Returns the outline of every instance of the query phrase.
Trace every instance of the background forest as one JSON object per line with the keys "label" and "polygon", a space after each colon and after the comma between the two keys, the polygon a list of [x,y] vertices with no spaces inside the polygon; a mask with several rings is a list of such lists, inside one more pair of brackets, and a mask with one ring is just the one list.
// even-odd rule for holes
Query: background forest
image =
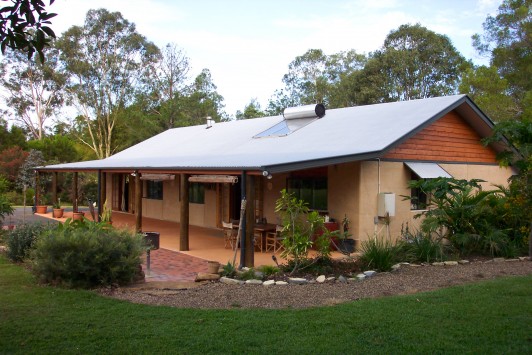
{"label": "background forest", "polygon": [[[460,54],[447,36],[436,33],[418,24],[405,24],[390,32],[378,50],[364,55],[348,48],[338,53],[326,54],[320,49],[311,49],[293,59],[282,79],[283,86],[273,93],[266,107],[262,108],[255,99],[233,115],[224,111],[224,100],[206,67],[195,78],[189,75],[191,65],[184,49],[171,42],[161,49],[137,31],[136,27],[119,13],[103,9],[89,10],[83,24],[71,27],[57,39],[49,27],[43,26],[27,31],[35,40],[19,43],[5,31],[5,20],[1,29],[3,58],[0,64],[3,110],[0,116],[0,198],[16,204],[22,204],[22,191],[33,197],[30,169],[36,165],[105,158],[170,128],[204,124],[208,115],[216,121],[248,119],[281,114],[285,107],[321,102],[329,109],[463,93],[469,95],[490,118],[500,126],[500,131],[524,152],[524,162],[530,165],[529,153],[531,130],[531,5],[531,0],[504,0],[500,6],[497,15],[485,18],[483,33],[473,36],[472,41],[478,53],[490,59],[490,66],[476,66]],[[63,174],[59,186],[62,201],[69,201],[71,192],[68,174]],[[80,185],[81,197],[94,194],[95,182],[90,175]],[[42,6],[40,14],[44,25],[50,16]],[[510,157],[505,163],[511,164],[515,161]]]}

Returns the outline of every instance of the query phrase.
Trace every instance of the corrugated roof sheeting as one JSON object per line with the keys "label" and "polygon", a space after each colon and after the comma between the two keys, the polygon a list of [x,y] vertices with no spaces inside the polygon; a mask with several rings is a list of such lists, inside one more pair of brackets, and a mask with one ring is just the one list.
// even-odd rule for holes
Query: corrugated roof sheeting
{"label": "corrugated roof sheeting", "polygon": [[103,160],[48,166],[47,170],[78,169],[115,169],[135,167],[141,169],[242,169],[257,170],[282,166],[289,168],[289,164],[299,164],[303,162],[322,161],[360,155],[382,151],[426,123],[444,113],[446,109],[466,102],[465,95],[451,96],[338,109],[327,110],[324,117],[286,136],[254,138],[259,133],[269,129],[284,119],[280,116],[217,123],[208,129],[203,125],[171,129]]}

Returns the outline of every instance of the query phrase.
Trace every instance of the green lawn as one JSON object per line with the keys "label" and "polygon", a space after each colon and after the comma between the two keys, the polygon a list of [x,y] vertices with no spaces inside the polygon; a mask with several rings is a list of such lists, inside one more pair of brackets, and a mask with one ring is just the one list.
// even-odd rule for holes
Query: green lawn
{"label": "green lawn", "polygon": [[22,268],[11,264],[0,255],[0,354],[20,353],[57,354],[81,353],[85,354],[104,353],[136,354],[141,353],[203,353],[277,354],[284,353],[319,354],[371,353],[492,353],[496,354],[531,353],[532,347],[532,277],[513,277],[415,295],[360,301],[337,306],[302,310],[186,310],[164,307],[137,305],[104,298],[87,291],[66,290],[37,286],[29,273]]}

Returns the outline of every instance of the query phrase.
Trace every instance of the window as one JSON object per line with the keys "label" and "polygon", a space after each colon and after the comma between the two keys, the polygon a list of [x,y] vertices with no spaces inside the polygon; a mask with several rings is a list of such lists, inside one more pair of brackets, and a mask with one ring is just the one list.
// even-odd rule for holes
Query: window
{"label": "window", "polygon": [[[417,188],[412,188],[411,191],[411,210],[422,210],[426,209],[427,205],[427,196],[421,189]],[[412,172],[411,175],[411,180],[416,181],[418,181],[425,180],[420,178],[416,174]]]}
{"label": "window", "polygon": [[157,181],[147,180],[146,185],[146,197],[149,199],[153,199],[162,200],[163,198],[163,182],[161,181]]}
{"label": "window", "polygon": [[205,197],[204,188],[204,184],[200,183],[194,183],[194,182],[189,184],[189,203],[204,204]]}
{"label": "window", "polygon": [[313,210],[320,210],[324,211],[328,209],[327,202],[327,178],[324,177],[314,178],[305,177],[307,178],[292,178],[288,179],[288,192],[293,193],[295,197],[308,203],[309,208]]}

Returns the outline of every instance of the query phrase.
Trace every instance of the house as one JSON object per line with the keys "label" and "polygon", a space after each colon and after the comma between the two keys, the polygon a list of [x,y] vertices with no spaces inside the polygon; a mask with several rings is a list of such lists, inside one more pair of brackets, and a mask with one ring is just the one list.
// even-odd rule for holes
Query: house
{"label": "house", "polygon": [[498,167],[495,154],[505,148],[500,143],[485,147],[479,140],[491,134],[493,123],[466,95],[457,95],[408,101],[326,110],[320,104],[287,109],[282,116],[218,123],[171,129],[103,160],[54,165],[39,168],[39,172],[84,171],[99,171],[102,201],[108,198],[114,210],[137,214],[137,228],[141,229],[141,216],[180,222],[181,250],[188,250],[188,224],[218,228],[222,222],[240,218],[240,198],[245,195],[249,201],[246,218],[248,224],[245,240],[249,246],[254,219],[265,218],[274,224],[277,220],[274,209],[281,190],[286,188],[307,201],[310,207],[339,221],[348,216],[352,237],[360,242],[384,228],[393,236],[399,236],[402,223],[411,221],[422,205],[420,200],[406,201],[401,196],[416,196],[422,200],[417,191],[410,191],[406,185],[410,180],[449,176],[461,179],[483,178],[488,189],[493,184],[506,184],[512,170]]}

